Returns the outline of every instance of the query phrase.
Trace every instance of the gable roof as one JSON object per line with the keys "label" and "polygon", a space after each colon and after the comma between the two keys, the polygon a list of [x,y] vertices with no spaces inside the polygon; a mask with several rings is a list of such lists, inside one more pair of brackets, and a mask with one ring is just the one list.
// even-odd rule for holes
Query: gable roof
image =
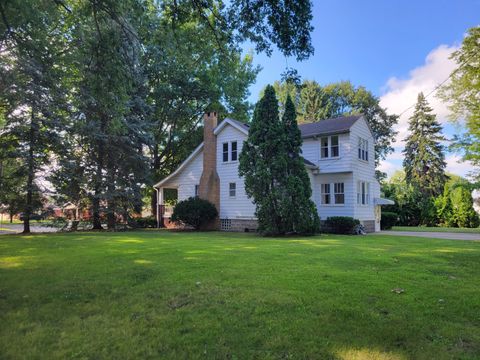
{"label": "gable roof", "polygon": [[229,124],[240,131],[246,135],[248,135],[249,126],[246,124],[236,120],[229,118],[225,118],[214,130],[214,134],[216,135],[228,124]]}
{"label": "gable roof", "polygon": [[153,187],[156,188],[160,187],[163,184],[172,178],[176,175],[192,160],[198,155],[203,148],[204,144],[203,141],[190,155],[187,159],[185,159],[175,171],[154,185]]}
{"label": "gable roof", "polygon": [[362,115],[355,115],[351,116],[346,116],[328,119],[313,123],[304,124],[298,125],[301,132],[302,138],[307,138],[316,136],[322,134],[334,134],[348,132],[355,122],[361,118],[362,118]]}

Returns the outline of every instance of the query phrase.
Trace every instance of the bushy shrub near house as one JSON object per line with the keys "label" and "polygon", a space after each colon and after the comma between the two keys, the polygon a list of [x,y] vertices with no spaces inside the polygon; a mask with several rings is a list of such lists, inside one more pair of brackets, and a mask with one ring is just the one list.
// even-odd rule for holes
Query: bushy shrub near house
{"label": "bushy shrub near house", "polygon": [[157,221],[155,217],[151,216],[147,217],[143,217],[137,218],[134,220],[135,224],[136,227],[141,228],[155,228],[157,225]]}
{"label": "bushy shrub near house", "polygon": [[390,229],[397,224],[398,214],[393,212],[382,212],[381,217],[381,228],[382,230],[386,230]]}
{"label": "bushy shrub near house", "polygon": [[324,226],[322,226],[322,232],[332,233],[337,234],[353,234],[355,226],[360,224],[360,221],[351,217],[343,216],[336,216],[332,217],[328,217],[326,221]]}
{"label": "bushy shrub near house", "polygon": [[190,197],[188,199],[178,202],[174,209],[171,219],[172,222],[181,223],[191,226],[195,229],[198,230],[209,222],[215,219],[219,215],[216,208],[210,201],[197,197]]}

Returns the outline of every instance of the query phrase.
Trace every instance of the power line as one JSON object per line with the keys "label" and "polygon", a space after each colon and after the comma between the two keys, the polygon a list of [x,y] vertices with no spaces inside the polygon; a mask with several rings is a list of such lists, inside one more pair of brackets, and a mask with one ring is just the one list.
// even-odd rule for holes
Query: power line
{"label": "power line", "polygon": [[[467,62],[477,54],[479,50],[477,50],[466,59],[464,61],[458,68],[451,72],[451,74],[444,80],[440,83],[432,90],[427,94],[423,97],[426,99],[435,92],[441,87],[449,80],[450,80],[453,75],[463,66],[467,64]],[[400,117],[417,104],[415,103],[408,107],[398,115]]]}

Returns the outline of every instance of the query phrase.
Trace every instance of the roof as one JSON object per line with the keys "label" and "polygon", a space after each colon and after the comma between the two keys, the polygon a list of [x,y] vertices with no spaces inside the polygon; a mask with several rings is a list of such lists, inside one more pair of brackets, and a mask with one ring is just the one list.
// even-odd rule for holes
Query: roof
{"label": "roof", "polygon": [[389,199],[383,198],[374,198],[374,204],[377,205],[394,205],[395,203],[394,201]]}
{"label": "roof", "polygon": [[246,124],[236,120],[229,118],[225,118],[214,130],[214,134],[216,135],[228,124],[229,124],[243,133],[247,135],[249,130],[249,125]]}
{"label": "roof", "polygon": [[304,158],[303,159],[304,163],[306,167],[315,169],[319,169],[317,168],[319,167],[310,161]]}
{"label": "roof", "polygon": [[355,122],[363,116],[361,115],[356,115],[352,116],[346,116],[328,119],[322,120],[318,122],[298,125],[300,130],[303,138],[313,137],[318,135],[325,134],[331,134],[348,132]]}

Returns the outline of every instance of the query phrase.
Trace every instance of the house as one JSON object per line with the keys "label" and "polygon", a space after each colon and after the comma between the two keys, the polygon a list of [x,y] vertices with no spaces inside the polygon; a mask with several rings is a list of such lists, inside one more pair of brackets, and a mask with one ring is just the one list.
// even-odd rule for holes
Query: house
{"label": "house", "polygon": [[[312,186],[312,199],[317,207],[320,220],[323,221],[332,216],[349,216],[360,220],[368,232],[380,231],[380,223],[381,205],[393,204],[390,200],[380,198],[380,186],[375,176],[374,139],[371,130],[363,115],[342,117],[324,120],[314,123],[299,125],[303,140],[302,153]],[[158,221],[168,227],[173,226],[169,221],[173,207],[166,205],[165,196],[167,189],[175,189],[178,201],[197,196],[211,201],[219,211],[218,228],[227,231],[239,231],[256,228],[255,206],[246,195],[242,178],[238,174],[239,158],[244,141],[248,138],[249,125],[227,118],[217,125],[217,113],[211,112],[204,115],[204,140],[180,166],[170,175],[154,185],[158,195],[159,212],[157,211]]]}

